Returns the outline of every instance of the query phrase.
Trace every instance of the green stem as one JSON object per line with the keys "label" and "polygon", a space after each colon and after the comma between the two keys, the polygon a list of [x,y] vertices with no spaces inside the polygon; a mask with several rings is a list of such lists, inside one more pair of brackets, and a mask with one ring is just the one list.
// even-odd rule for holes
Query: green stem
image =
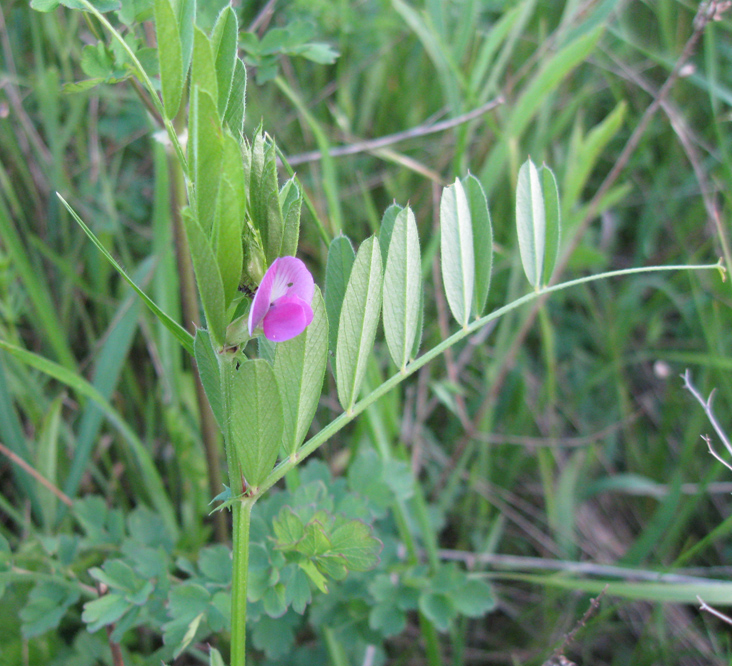
{"label": "green stem", "polygon": [[292,468],[315,451],[332,436],[353,420],[372,404],[447,349],[492,321],[508,313],[547,294],[561,291],[582,284],[614,277],[645,273],[690,270],[720,270],[724,275],[724,267],[718,263],[699,265],[679,265],[642,267],[612,271],[580,278],[563,283],[542,288],[523,296],[464,327],[409,364],[406,369],[395,374],[368,395],[356,403],[350,411],[342,413],[303,445],[294,456],[290,456],[279,463],[259,488],[258,495],[262,494],[276,483]]}
{"label": "green stem", "polygon": [[234,505],[233,510],[234,529],[233,544],[233,567],[231,617],[231,643],[230,666],[246,666],[246,622],[249,546],[249,539],[251,511],[256,500],[247,498]]}
{"label": "green stem", "polygon": [[80,0],[81,4],[109,31],[111,35],[120,45],[134,65],[137,75],[144,84],[150,95],[150,100],[154,108],[158,112],[184,172],[188,174],[187,162],[176,132],[171,121],[166,117],[165,110],[152,82],[136,55],[122,36],[109,22],[104,15],[97,10],[88,0]]}

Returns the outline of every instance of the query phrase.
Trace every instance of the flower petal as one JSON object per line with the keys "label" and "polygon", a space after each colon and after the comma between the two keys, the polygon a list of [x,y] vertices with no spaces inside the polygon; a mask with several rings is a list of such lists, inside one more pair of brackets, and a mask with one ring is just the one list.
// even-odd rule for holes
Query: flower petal
{"label": "flower petal", "polygon": [[282,342],[291,339],[303,332],[313,319],[313,312],[310,304],[297,296],[279,298],[263,319],[263,327],[265,336],[269,341]]}
{"label": "flower petal", "polygon": [[249,335],[253,336],[255,330],[261,323],[267,313],[272,302],[271,294],[274,281],[276,276],[278,260],[276,259],[267,271],[258,288],[250,308],[248,323]]}
{"label": "flower petal", "polygon": [[275,274],[269,302],[273,303],[284,296],[289,297],[298,296],[309,305],[312,301],[314,289],[313,277],[305,265],[300,259],[290,256],[285,256],[275,260],[267,273],[274,269]]}

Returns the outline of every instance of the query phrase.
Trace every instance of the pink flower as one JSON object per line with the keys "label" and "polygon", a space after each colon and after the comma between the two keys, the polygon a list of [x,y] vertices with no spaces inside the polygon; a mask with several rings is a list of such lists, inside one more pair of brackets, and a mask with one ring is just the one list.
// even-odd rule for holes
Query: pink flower
{"label": "pink flower", "polygon": [[275,260],[265,274],[253,300],[249,314],[248,327],[250,336],[254,336],[257,330],[262,329],[266,338],[271,341],[280,342],[296,337],[311,323],[313,316],[311,305],[314,291],[314,279],[303,262],[295,257],[285,256]]}

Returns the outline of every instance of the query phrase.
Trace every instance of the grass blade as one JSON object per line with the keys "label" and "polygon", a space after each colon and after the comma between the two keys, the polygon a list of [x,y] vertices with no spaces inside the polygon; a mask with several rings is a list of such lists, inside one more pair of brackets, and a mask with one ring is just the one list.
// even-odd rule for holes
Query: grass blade
{"label": "grass blade", "polygon": [[193,336],[158,307],[136,284],[127,274],[101,243],[73,209],[58,192],[58,197],[77,223],[93,243],[124,279],[142,299],[147,306],[175,337],[188,353],[193,355]]}

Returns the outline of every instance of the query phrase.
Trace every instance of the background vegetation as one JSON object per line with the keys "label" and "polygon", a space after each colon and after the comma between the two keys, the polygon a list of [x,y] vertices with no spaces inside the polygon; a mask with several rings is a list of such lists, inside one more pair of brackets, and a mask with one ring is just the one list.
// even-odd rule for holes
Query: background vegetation
{"label": "background vegetation", "polygon": [[[713,272],[627,278],[584,286],[550,297],[539,310],[520,309],[429,366],[321,449],[319,463],[288,482],[289,492],[322,478],[337,496],[340,476],[371,502],[386,492],[387,504],[370,508],[385,549],[379,571],[355,575],[314,598],[307,624],[292,611],[276,622],[253,610],[256,653],[261,663],[544,664],[557,649],[578,664],[729,664],[732,648],[726,625],[695,608],[697,595],[720,608],[731,601],[728,472],[710,456],[699,436],[712,428],[679,377],[686,367],[703,393],[716,387],[715,411],[724,427],[732,402],[730,288]],[[241,39],[250,68],[246,129],[250,136],[261,120],[299,176],[311,205],[303,215],[301,255],[323,286],[327,246],[322,239],[344,232],[357,241],[376,230],[391,201],[414,208],[423,244],[426,309],[423,346],[434,346],[451,326],[434,267],[439,241],[435,228],[438,187],[470,171],[481,180],[489,199],[497,250],[489,303],[497,308],[525,290],[514,228],[514,180],[527,155],[552,167],[559,183],[564,225],[562,278],[632,266],[716,262],[728,235],[731,173],[732,27],[729,13],[699,29],[693,50],[684,50],[695,31],[696,2],[424,0],[234,2],[241,26],[262,36],[275,27],[291,30],[269,53],[254,38]],[[87,572],[135,541],[164,552],[174,581],[185,573],[210,583],[222,561],[208,505],[212,496],[193,372],[180,347],[141,304],[57,202],[57,190],[90,222],[95,233],[166,311],[183,321],[171,226],[171,193],[165,148],[152,137],[157,128],[130,82],[64,91],[62,85],[93,77],[95,60],[85,48],[103,33],[80,11],[33,12],[23,0],[4,0],[0,9],[0,338],[55,361],[72,376],[84,377],[107,402],[102,408],[77,386],[55,380],[6,354],[0,365],[0,563],[4,596],[0,608],[0,664],[112,664],[106,632],[86,633],[81,611],[100,580]],[[492,602],[457,616],[447,582],[427,616],[392,598],[389,583],[403,562],[399,526],[412,536],[413,555],[428,564],[433,555],[491,583]],[[173,660],[158,636],[181,628],[142,627],[118,637],[128,664]],[[372,387],[391,371],[383,341],[369,370]],[[81,592],[53,595],[39,583],[60,577],[79,582]],[[486,111],[440,132],[427,132],[432,123],[457,117],[484,106]],[[200,3],[199,23],[209,30],[223,2]],[[333,385],[315,420],[322,428],[337,410]],[[563,641],[608,582],[604,597],[570,642]],[[364,141],[419,127],[409,139],[378,146]],[[23,459],[64,495],[39,484],[9,453]],[[177,664],[198,663],[204,646],[195,642]],[[264,522],[285,500],[273,496],[271,506],[256,505]],[[135,0],[124,7],[144,13],[150,2]],[[66,499],[83,499],[71,516],[64,508]],[[173,506],[173,525],[165,524],[161,506]],[[395,461],[379,468],[373,449]],[[174,608],[161,605],[157,614],[176,620]],[[343,145],[353,154],[328,156]],[[157,472],[165,485],[150,487]]]}

